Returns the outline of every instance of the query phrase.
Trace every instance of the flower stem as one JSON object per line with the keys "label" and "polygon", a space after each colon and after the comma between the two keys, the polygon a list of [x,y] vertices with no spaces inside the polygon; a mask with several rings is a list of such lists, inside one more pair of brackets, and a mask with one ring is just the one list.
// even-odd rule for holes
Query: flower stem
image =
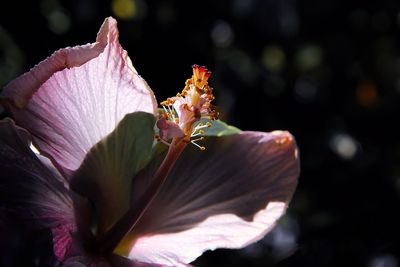
{"label": "flower stem", "polygon": [[160,190],[175,163],[188,143],[187,139],[181,138],[174,138],[170,146],[166,156],[155,173],[153,181],[139,200],[131,205],[129,209],[120,220],[115,223],[110,230],[105,233],[104,235],[99,237],[97,241],[97,249],[102,253],[112,253],[121,240],[132,230],[150,205]]}

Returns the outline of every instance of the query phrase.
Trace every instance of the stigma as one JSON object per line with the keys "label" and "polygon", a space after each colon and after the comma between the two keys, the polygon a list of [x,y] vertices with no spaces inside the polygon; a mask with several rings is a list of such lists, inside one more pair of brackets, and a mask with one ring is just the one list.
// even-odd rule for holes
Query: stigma
{"label": "stigma", "polygon": [[214,100],[213,90],[208,84],[208,80],[212,74],[205,66],[192,65],[193,74],[192,77],[186,80],[185,86],[182,91],[174,97],[169,98],[161,103],[163,109],[160,114],[157,124],[160,134],[155,138],[159,141],[168,144],[169,139],[179,138],[186,142],[191,143],[201,150],[206,148],[196,143],[203,140],[204,128],[208,128],[213,125],[209,122],[204,124],[198,121],[204,118],[211,120],[216,120],[218,116],[214,106],[210,102]]}

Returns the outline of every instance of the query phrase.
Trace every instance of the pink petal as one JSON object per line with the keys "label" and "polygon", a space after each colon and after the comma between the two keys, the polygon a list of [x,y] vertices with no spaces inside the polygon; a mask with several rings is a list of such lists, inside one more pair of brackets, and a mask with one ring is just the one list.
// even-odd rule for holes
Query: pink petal
{"label": "pink petal", "polygon": [[76,231],[75,218],[72,197],[68,191],[60,181],[58,174],[45,167],[39,158],[33,153],[29,147],[30,143],[30,136],[28,132],[21,128],[15,125],[13,121],[6,119],[0,121],[0,168],[2,172],[0,180],[0,202],[5,215],[18,219],[28,230],[35,230],[47,228],[52,230],[54,243],[54,253],[61,261],[71,244],[72,240],[71,234]]}
{"label": "pink petal", "polygon": [[18,124],[29,130],[34,137],[35,144],[38,148],[52,159],[64,174],[77,169],[91,147],[112,131],[118,123],[126,114],[138,111],[142,111],[155,114],[157,105],[153,94],[147,84],[136,72],[126,52],[118,42],[118,33],[116,22],[113,18],[107,18],[101,27],[95,43],[77,47],[61,49],[26,73],[9,84],[4,89],[4,96],[9,99],[9,107]]}
{"label": "pink petal", "polygon": [[295,144],[291,135],[286,132],[260,133],[253,132],[244,132],[240,134],[222,137],[207,137],[205,145],[207,149],[203,152],[194,147],[188,147],[176,164],[161,191],[134,229],[121,244],[122,250],[115,250],[121,254],[124,247],[130,249],[129,257],[140,261],[177,266],[182,266],[194,260],[206,250],[220,248],[241,248],[259,240],[270,230],[285,211],[295,189],[299,172],[299,161]]}
{"label": "pink petal", "polygon": [[92,232],[99,237],[105,232],[129,209],[131,192],[131,182],[137,172],[145,167],[151,159],[152,147],[154,140],[154,129],[155,119],[152,114],[141,112],[137,112],[126,115],[121,121],[114,131],[101,141],[94,146],[87,154],[82,164],[70,181],[70,186],[72,190],[89,199],[95,210],[96,216],[96,230]]}
{"label": "pink petal", "polygon": [[115,254],[112,254],[106,258],[110,261],[110,262],[112,266],[117,267],[167,267],[169,266],[156,264],[141,262],[137,261],[133,261],[124,257],[119,256]]}
{"label": "pink petal", "polygon": [[158,120],[156,125],[159,128],[160,138],[164,140],[168,140],[174,137],[182,137],[183,135],[183,133],[180,127],[175,123],[165,119],[166,118],[162,118]]}

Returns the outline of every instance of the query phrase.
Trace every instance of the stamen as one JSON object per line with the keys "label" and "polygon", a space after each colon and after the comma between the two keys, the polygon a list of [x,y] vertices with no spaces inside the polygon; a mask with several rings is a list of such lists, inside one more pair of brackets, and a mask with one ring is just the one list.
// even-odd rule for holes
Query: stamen
{"label": "stamen", "polygon": [[199,135],[203,135],[205,132],[203,130],[199,130],[196,134],[196,130],[192,132],[191,137],[194,137]]}
{"label": "stamen", "polygon": [[[164,117],[167,121],[177,124],[173,127],[179,127],[183,134],[183,138],[185,142],[190,142],[203,150],[206,149],[195,142],[205,139],[203,137],[199,137],[205,133],[202,129],[211,127],[213,125],[209,122],[199,123],[200,119],[205,118],[212,120],[216,120],[218,116],[214,106],[210,102],[215,99],[212,92],[213,90],[208,84],[208,80],[212,73],[204,66],[193,65],[192,68],[193,73],[191,78],[186,80],[185,85],[181,93],[177,93],[176,96],[167,99],[161,103],[165,112]],[[179,118],[178,114],[179,114],[182,109],[183,116]],[[194,137],[198,137],[197,139],[189,140]],[[197,122],[196,126],[193,125]],[[164,140],[160,140],[161,143]]]}
{"label": "stamen", "polygon": [[199,138],[191,140],[191,142],[202,141],[204,140],[204,137],[199,137]]}
{"label": "stamen", "polygon": [[159,141],[164,144],[168,146],[168,148],[171,144],[166,141],[162,139],[159,140]]}
{"label": "stamen", "polygon": [[195,127],[193,133],[198,130],[201,129],[205,128],[209,128],[213,125],[209,122],[208,122],[204,125],[201,123],[200,123],[196,126]]}
{"label": "stamen", "polygon": [[170,115],[168,111],[164,105],[162,106],[165,112],[166,115],[167,113],[167,119],[170,119]]}
{"label": "stamen", "polygon": [[195,139],[191,140],[191,143],[196,146],[201,150],[205,150],[205,147],[203,146],[201,146],[195,142],[198,141],[203,141],[204,139],[204,137],[202,137]]}
{"label": "stamen", "polygon": [[171,117],[173,119],[171,119],[174,123],[176,120],[176,118],[172,109],[171,110],[171,106],[167,106],[169,111],[170,111]]}
{"label": "stamen", "polygon": [[160,135],[156,135],[155,138],[157,141],[162,143],[168,146],[172,145],[166,141],[159,136]]}
{"label": "stamen", "polygon": [[194,142],[194,140],[193,140],[190,142],[201,150],[205,150],[205,147],[203,146],[201,146]]}

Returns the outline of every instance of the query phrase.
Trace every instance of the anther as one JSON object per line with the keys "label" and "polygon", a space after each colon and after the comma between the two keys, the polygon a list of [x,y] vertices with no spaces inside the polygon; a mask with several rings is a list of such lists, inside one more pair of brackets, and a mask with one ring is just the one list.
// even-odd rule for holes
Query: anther
{"label": "anther", "polygon": [[205,147],[203,146],[201,146],[194,142],[194,140],[190,142],[201,150],[205,150]]}
{"label": "anther", "polygon": [[166,117],[165,115],[166,119],[170,119],[170,115],[171,116],[169,112],[164,105],[162,106],[165,112],[164,115],[165,113]]}
{"label": "anther", "polygon": [[175,121],[176,118],[175,117],[173,110],[172,111],[171,106],[168,106],[168,110],[169,110],[171,116],[171,120],[174,121]]}

